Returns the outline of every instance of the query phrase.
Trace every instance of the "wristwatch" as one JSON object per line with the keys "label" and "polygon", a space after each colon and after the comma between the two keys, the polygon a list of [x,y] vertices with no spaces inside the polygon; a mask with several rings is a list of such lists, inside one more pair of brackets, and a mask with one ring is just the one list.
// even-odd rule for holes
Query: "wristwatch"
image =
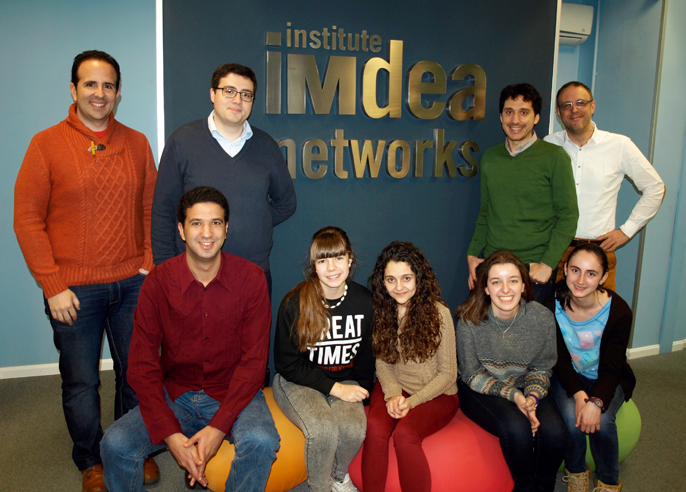
{"label": "wristwatch", "polygon": [[599,398],[595,397],[591,397],[586,399],[585,400],[586,403],[590,402],[597,407],[602,410],[604,409],[604,405],[602,400]]}

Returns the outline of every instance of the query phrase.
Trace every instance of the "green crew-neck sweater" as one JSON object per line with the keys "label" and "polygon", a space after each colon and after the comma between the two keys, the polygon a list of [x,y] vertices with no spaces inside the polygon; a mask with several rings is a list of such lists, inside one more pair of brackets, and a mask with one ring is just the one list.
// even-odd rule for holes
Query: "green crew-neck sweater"
{"label": "green crew-neck sweater", "polygon": [[476,225],[467,255],[478,256],[483,248],[486,257],[501,249],[506,249],[517,255],[524,263],[541,262],[554,269],[574,236],[578,217],[578,209],[576,193],[570,158],[564,149],[539,139],[530,148],[512,157],[503,144],[487,149],[481,160],[481,203]]}

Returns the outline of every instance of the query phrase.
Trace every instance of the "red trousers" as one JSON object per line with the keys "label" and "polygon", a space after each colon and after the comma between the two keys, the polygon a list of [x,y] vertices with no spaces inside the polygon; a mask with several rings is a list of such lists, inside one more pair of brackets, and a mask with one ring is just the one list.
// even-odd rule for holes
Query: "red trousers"
{"label": "red trousers", "polygon": [[[431,492],[431,476],[428,462],[422,448],[423,439],[445,427],[455,415],[459,407],[458,395],[441,395],[410,410],[403,419],[395,419],[388,414],[384,395],[378,380],[371,395],[367,426],[367,431],[363,449],[362,462],[362,479],[365,492],[384,492],[387,478],[388,464],[388,449],[390,437],[394,435],[394,442],[398,465],[400,486],[403,492]],[[403,392],[404,397],[410,396]]]}

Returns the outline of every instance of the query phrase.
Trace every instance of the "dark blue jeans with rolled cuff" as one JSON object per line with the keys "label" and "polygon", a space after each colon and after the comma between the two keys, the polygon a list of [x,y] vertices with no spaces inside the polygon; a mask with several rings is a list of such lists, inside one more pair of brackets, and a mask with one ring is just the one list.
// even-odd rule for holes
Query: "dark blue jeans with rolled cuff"
{"label": "dark blue jeans with rolled cuff", "polygon": [[[279,445],[280,438],[262,390],[258,390],[254,397],[239,414],[227,438],[235,447],[235,455],[225,485],[226,492],[264,492]],[[104,482],[109,492],[144,492],[144,460],[149,454],[167,448],[165,444],[152,444],[139,406],[109,427],[102,442],[102,453],[104,465]],[[221,404],[203,391],[188,391],[172,402],[165,389],[166,401],[179,421],[184,435],[190,438],[208,425]]]}
{"label": "dark blue jeans with rolled cuff", "polygon": [[[604,402],[606,409],[601,415],[600,424],[600,430],[588,435],[591,451],[596,467],[595,475],[604,483],[610,485],[617,485],[619,478],[619,450],[616,420],[616,414],[624,402],[624,393],[622,388],[619,384],[610,403]],[[586,463],[585,459],[587,445],[586,434],[576,427],[575,402],[573,396],[569,398],[557,379],[553,377],[551,387],[551,394],[555,400],[561,413],[569,434],[569,445],[565,458],[565,468],[572,473],[583,473],[586,469]],[[596,381],[579,375],[585,392],[589,393]]]}
{"label": "dark blue jeans with rolled cuff", "polygon": [[106,332],[115,371],[115,400],[114,419],[118,419],[138,404],[136,395],[127,382],[128,353],[133,329],[133,313],[137,303],[139,291],[146,276],[138,274],[123,280],[104,284],[95,284],[70,287],[80,302],[80,309],[72,326],[58,321],[51,317],[47,301],[45,300],[46,313],[53,329],[54,344],[59,351],[59,368],[62,380],[62,398],[64,414],[73,445],[72,458],[80,471],[101,463],[99,442],[102,438],[101,413],[99,389],[100,383],[99,372],[104,332]]}
{"label": "dark blue jeans with rolled cuff", "polygon": [[515,484],[513,492],[536,491],[554,492],[556,475],[566,451],[568,438],[567,431],[554,401],[549,397],[541,399],[536,414],[540,424],[537,434],[533,437],[530,422],[514,403],[499,396],[485,395],[472,390],[458,378],[458,391],[461,408],[465,415],[485,430],[499,438],[502,452]]}

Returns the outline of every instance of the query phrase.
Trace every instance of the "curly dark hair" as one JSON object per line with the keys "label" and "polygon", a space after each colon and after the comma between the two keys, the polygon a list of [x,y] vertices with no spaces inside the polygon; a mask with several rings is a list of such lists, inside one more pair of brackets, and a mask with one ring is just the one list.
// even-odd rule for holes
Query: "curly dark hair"
{"label": "curly dark hair", "polygon": [[506,86],[501,92],[499,100],[499,113],[502,114],[505,101],[510,98],[514,100],[521,96],[524,102],[530,102],[535,115],[540,114],[542,109],[542,99],[539,93],[532,85],[525,83],[515,84]]}
{"label": "curly dark hair", "polygon": [[[386,247],[379,256],[367,283],[371,291],[374,311],[372,344],[375,356],[388,364],[404,363],[412,360],[421,363],[432,357],[441,343],[441,317],[438,310],[437,303],[445,304],[441,297],[441,291],[431,266],[421,251],[411,243],[395,241]],[[403,329],[399,334],[398,304],[389,294],[385,284],[385,270],[388,262],[406,262],[416,276],[416,292],[408,302],[407,310],[403,320]]]}

